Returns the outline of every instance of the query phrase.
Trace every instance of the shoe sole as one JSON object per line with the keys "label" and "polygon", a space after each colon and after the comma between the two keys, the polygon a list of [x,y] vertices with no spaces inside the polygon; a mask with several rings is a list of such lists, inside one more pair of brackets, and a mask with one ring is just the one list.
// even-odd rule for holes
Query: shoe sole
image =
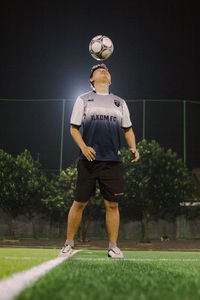
{"label": "shoe sole", "polygon": [[125,258],[123,256],[115,257],[112,256],[108,254],[108,257],[111,258]]}
{"label": "shoe sole", "polygon": [[62,254],[59,253],[58,257],[71,257],[73,254],[73,252],[69,253],[60,253]]}

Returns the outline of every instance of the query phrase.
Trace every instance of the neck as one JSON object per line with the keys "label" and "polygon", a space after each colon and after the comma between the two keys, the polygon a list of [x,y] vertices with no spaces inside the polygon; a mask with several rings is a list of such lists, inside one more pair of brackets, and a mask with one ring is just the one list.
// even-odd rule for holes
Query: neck
{"label": "neck", "polygon": [[96,86],[95,84],[95,89],[96,93],[104,94],[108,94],[109,92],[109,85],[101,84],[97,84]]}

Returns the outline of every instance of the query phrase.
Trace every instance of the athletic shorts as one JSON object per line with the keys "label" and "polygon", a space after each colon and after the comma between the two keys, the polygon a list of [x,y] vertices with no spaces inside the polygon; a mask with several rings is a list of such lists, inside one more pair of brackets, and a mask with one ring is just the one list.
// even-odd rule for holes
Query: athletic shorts
{"label": "athletic shorts", "polygon": [[76,195],[75,200],[79,202],[87,202],[90,198],[90,197],[95,195],[96,187],[96,181],[98,181],[101,194],[105,200],[113,202],[120,202],[123,197],[123,167],[122,162],[104,161],[92,161],[92,162],[85,160],[79,160],[77,167],[78,173],[77,183],[76,188]]}

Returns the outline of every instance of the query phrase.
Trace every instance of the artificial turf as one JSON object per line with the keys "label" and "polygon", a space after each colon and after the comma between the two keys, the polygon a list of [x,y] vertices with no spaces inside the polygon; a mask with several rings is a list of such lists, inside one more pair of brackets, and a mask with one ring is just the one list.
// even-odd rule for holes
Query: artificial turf
{"label": "artificial turf", "polygon": [[165,252],[131,251],[124,251],[125,260],[115,260],[107,259],[107,251],[81,251],[68,260],[64,261],[61,265],[57,266],[44,276],[39,279],[33,286],[24,290],[21,294],[17,296],[16,300],[29,300],[27,299],[42,300],[52,299],[57,300],[77,300],[131,300],[135,299],[140,300],[200,300],[200,253],[184,252]]}
{"label": "artificial turf", "polygon": [[52,249],[41,249],[19,248],[1,248],[0,251],[0,279],[4,278],[4,277],[12,275],[14,273],[26,270],[31,268],[32,267],[40,264],[51,259],[55,258],[57,255],[58,250]]}

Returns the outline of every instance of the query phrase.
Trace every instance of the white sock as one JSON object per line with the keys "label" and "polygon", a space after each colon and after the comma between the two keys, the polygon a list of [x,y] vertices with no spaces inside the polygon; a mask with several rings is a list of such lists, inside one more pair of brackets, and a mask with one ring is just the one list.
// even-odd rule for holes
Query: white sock
{"label": "white sock", "polygon": [[117,243],[111,242],[109,242],[109,249],[111,249],[117,247]]}
{"label": "white sock", "polygon": [[73,249],[74,245],[74,240],[66,240],[65,245],[70,245]]}

